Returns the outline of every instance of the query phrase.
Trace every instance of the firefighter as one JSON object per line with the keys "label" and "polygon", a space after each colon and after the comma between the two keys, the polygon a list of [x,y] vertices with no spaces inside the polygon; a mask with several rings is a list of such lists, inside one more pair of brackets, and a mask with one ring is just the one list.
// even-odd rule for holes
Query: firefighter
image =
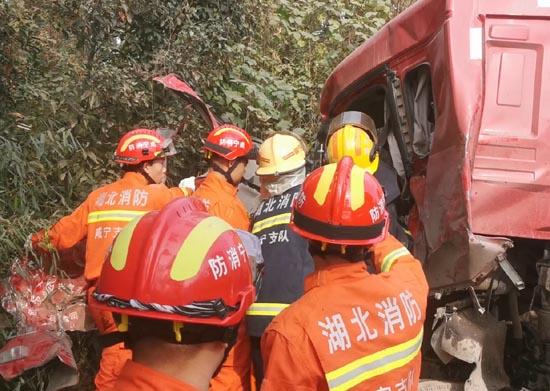
{"label": "firefighter", "polygon": [[[304,295],[284,310],[273,320],[262,338],[262,350],[265,366],[265,376],[261,388],[266,391],[291,389],[310,390],[346,390],[352,388],[359,390],[417,390],[420,371],[421,357],[420,351],[428,290],[428,286],[421,265],[400,242],[388,233],[388,216],[384,206],[384,194],[379,184],[372,175],[354,164],[351,158],[345,157],[337,164],[330,164],[316,170],[306,178],[303,188],[294,205],[290,228],[308,240],[316,271],[306,278]],[[363,261],[367,252],[371,256],[378,274],[369,274]]]}
{"label": "firefighter", "polygon": [[[99,276],[105,256],[115,237],[130,220],[151,210],[159,209],[176,197],[186,195],[186,190],[178,188],[170,189],[165,186],[167,158],[176,152],[171,140],[163,138],[157,131],[146,129],[136,129],[127,133],[120,139],[113,159],[121,165],[123,173],[121,178],[94,191],[69,215],[61,219],[48,230],[43,230],[31,236],[32,248],[42,251],[53,248],[60,250],[71,248],[82,239],[86,240],[84,276],[92,289],[95,282]],[[98,390],[110,389],[125,360],[130,356],[130,352],[124,348],[122,343],[116,343],[103,349],[98,375],[95,379],[95,384]],[[117,331],[110,313],[92,312],[92,316],[101,335]],[[104,337],[103,342],[107,341],[110,337]]]}
{"label": "firefighter", "polygon": [[126,362],[119,377],[113,387],[115,391],[136,390],[207,390],[211,378],[223,360],[226,348],[234,342],[238,325],[244,317],[245,311],[254,299],[255,291],[252,281],[250,262],[240,238],[236,231],[222,219],[209,215],[200,200],[190,197],[172,202],[160,211],[154,211],[135,219],[124,228],[116,240],[99,279],[90,304],[98,310],[111,311],[118,315],[118,328],[133,351],[133,359]]}
{"label": "firefighter", "polygon": [[243,178],[249,159],[254,158],[254,147],[251,137],[245,130],[229,124],[225,124],[213,129],[204,141],[204,148],[205,156],[209,164],[209,171],[206,177],[197,188],[194,195],[205,202],[210,213],[225,220],[235,228],[249,231],[250,222],[247,210],[237,196],[237,187]]}
{"label": "firefighter", "polygon": [[[214,129],[209,133],[204,141],[204,148],[205,156],[209,164],[209,172],[193,195],[203,201],[211,214],[224,220],[234,228],[249,231],[250,227],[250,222],[247,210],[237,196],[237,187],[244,175],[248,160],[254,157],[254,146],[250,135],[244,130],[233,125],[225,124]],[[246,333],[246,328],[244,324],[239,329],[239,334],[235,345],[224,362],[221,371],[211,382],[211,391],[249,391],[251,386],[251,373],[250,340]]]}
{"label": "firefighter", "polygon": [[260,187],[263,200],[253,217],[252,232],[261,240],[264,263],[261,282],[257,285],[258,293],[256,301],[247,313],[247,325],[252,344],[252,353],[256,382],[259,388],[263,375],[263,367],[260,348],[260,337],[275,315],[303,295],[303,283],[305,276],[313,271],[313,262],[308,250],[308,242],[289,229],[292,203],[300,191],[306,173],[305,164],[306,147],[300,139],[291,133],[279,132],[266,139],[259,148],[257,174],[260,180]]}
{"label": "firefighter", "polygon": [[386,201],[386,208],[390,217],[390,225],[389,232],[407,246],[412,244],[408,233],[400,224],[396,206],[400,193],[396,172],[393,168],[380,159],[376,143],[376,127],[372,118],[364,113],[355,111],[346,111],[333,118],[329,126],[327,149],[328,163],[336,163],[345,156],[350,156],[355,164],[365,169],[374,176],[383,187]]}

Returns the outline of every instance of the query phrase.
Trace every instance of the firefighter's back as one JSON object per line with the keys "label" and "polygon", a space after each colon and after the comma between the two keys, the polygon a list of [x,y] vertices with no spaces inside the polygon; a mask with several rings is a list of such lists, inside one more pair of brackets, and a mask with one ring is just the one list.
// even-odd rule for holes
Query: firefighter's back
{"label": "firefighter's back", "polygon": [[340,390],[353,388],[359,390],[413,390],[417,388],[420,370],[422,334],[428,288],[420,263],[394,238],[389,236],[384,242],[373,246],[372,252],[379,274],[368,274],[363,262],[340,263],[321,268],[306,279],[305,295],[278,316],[266,331],[262,344],[268,354],[264,359],[266,363],[266,373],[262,389],[271,390],[298,386],[305,390],[323,389]]}

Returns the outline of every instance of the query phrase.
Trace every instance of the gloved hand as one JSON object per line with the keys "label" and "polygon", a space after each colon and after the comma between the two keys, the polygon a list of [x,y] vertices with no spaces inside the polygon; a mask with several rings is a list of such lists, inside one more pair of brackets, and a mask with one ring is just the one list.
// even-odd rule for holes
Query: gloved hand
{"label": "gloved hand", "polygon": [[185,178],[180,181],[179,186],[180,188],[184,188],[193,189],[191,190],[195,191],[195,176],[192,176]]}
{"label": "gloved hand", "polygon": [[30,251],[39,250],[46,251],[53,250],[53,245],[52,247],[47,238],[47,231],[43,229],[35,233],[32,233],[28,235],[24,245],[24,248]]}

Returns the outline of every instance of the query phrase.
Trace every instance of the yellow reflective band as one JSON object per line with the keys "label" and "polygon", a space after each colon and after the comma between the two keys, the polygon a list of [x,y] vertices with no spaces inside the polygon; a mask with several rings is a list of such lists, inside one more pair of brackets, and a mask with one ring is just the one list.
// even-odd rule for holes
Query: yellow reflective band
{"label": "yellow reflective band", "polygon": [[139,134],[131,137],[127,140],[124,143],[121,147],[121,152],[125,151],[129,145],[129,144],[138,139],[144,139],[148,140],[153,141],[159,144],[161,143],[160,139],[152,135],[143,134]]}
{"label": "yellow reflective band", "polygon": [[133,220],[123,228],[121,232],[118,235],[114,243],[110,258],[110,262],[113,268],[117,271],[123,270],[126,264],[127,257],[131,238],[134,231],[141,218],[142,217],[138,217]]}
{"label": "yellow reflective band", "polygon": [[423,329],[421,329],[417,336],[403,343],[360,358],[340,368],[330,372],[325,375],[330,390],[340,391],[347,390],[369,379],[389,372],[393,370],[404,366],[411,362],[418,355],[422,343]]}
{"label": "yellow reflective band", "polygon": [[189,234],[180,248],[171,267],[170,276],[174,281],[183,281],[193,277],[198,273],[205,258],[211,247],[222,234],[233,229],[229,224],[217,217],[211,216],[198,223]]}
{"label": "yellow reflective band", "polygon": [[321,176],[317,184],[317,187],[314,194],[314,198],[319,205],[324,205],[327,196],[330,188],[331,183],[335,173],[337,164],[335,163],[328,165],[324,166]]}
{"label": "yellow reflective band", "polygon": [[214,132],[214,136],[217,136],[225,132],[227,132],[231,130],[234,130],[230,128],[223,128],[219,129],[215,134]]}
{"label": "yellow reflective band", "polygon": [[353,212],[365,204],[365,190],[364,186],[365,176],[365,171],[358,166],[354,165],[351,171],[350,191],[351,195],[351,208]]}
{"label": "yellow reflective band", "polygon": [[255,222],[251,232],[255,234],[265,229],[270,228],[277,225],[281,225],[290,223],[291,217],[291,213],[285,213],[277,215]]}
{"label": "yellow reflective band", "polygon": [[[245,133],[244,133],[238,129],[230,127],[225,127],[220,129],[214,133],[214,136],[217,136],[225,132],[233,132],[243,136],[245,136],[245,135]],[[244,138],[246,139],[242,140],[246,143],[247,147],[249,144],[248,139]]]}
{"label": "yellow reflective band", "polygon": [[148,211],[121,210],[110,210],[108,211],[100,211],[92,212],[88,214],[87,223],[90,224],[102,222],[131,222],[134,218],[139,217],[147,213]]}
{"label": "yellow reflective band", "polygon": [[261,303],[257,302],[252,304],[246,312],[246,315],[253,316],[270,316],[275,317],[286,308],[290,305],[289,304],[279,303]]}
{"label": "yellow reflective band", "polygon": [[236,131],[236,129],[230,128],[228,127],[224,127],[215,132],[213,136],[217,136],[225,132],[230,131]]}
{"label": "yellow reflective band", "polygon": [[411,255],[407,248],[403,247],[401,247],[391,252],[385,256],[382,262],[381,271],[382,272],[388,272],[391,268],[396,260],[402,256]]}

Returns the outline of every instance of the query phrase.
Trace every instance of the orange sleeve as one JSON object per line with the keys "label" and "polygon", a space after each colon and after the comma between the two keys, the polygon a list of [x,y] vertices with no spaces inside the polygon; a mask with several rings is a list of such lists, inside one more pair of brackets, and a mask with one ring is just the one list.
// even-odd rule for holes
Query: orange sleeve
{"label": "orange sleeve", "polygon": [[294,344],[276,330],[267,328],[269,329],[263,334],[261,341],[261,348],[264,365],[264,377],[262,384],[261,391],[275,391],[286,390],[309,391],[328,390],[325,378],[310,340],[304,335]]}
{"label": "orange sleeve", "polygon": [[388,234],[387,238],[383,241],[372,246],[371,249],[376,270],[381,273],[389,273],[404,281],[414,281],[422,291],[428,291],[428,286],[421,262],[414,257],[403,244],[390,234]]}
{"label": "orange sleeve", "polygon": [[89,207],[89,199],[87,199],[69,215],[62,218],[55,224],[50,229],[47,234],[49,241],[56,249],[61,250],[70,248],[75,245],[87,235]]}
{"label": "orange sleeve", "polygon": [[208,209],[209,213],[215,216],[219,217],[224,220],[228,223],[234,228],[243,230],[248,231],[250,230],[250,221],[247,214],[242,213],[240,209],[220,203],[215,202],[209,205]]}
{"label": "orange sleeve", "polygon": [[151,210],[159,210],[163,208],[167,204],[176,198],[180,197],[187,196],[187,190],[182,188],[176,187],[169,188],[164,185],[159,184],[157,185],[150,185],[150,188],[153,189],[154,201],[148,205]]}

